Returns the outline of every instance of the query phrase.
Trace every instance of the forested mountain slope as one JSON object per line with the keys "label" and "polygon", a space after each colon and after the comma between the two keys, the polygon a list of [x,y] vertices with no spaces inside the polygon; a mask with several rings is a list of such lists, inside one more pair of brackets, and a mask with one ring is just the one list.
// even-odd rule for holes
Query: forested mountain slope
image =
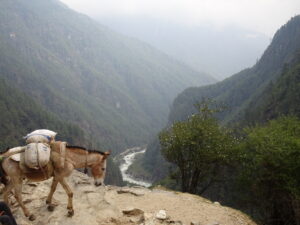
{"label": "forested mountain slope", "polygon": [[270,83],[268,87],[264,91],[261,95],[251,102],[245,111],[244,124],[262,123],[267,121],[278,117],[284,115],[292,115],[300,117],[300,104],[299,106],[300,98],[300,52],[298,52],[290,63],[285,65],[282,73],[276,82]]}
{"label": "forested mountain slope", "polygon": [[9,87],[3,79],[0,79],[0,105],[1,117],[0,124],[1,128],[0,133],[1,138],[0,141],[0,151],[5,150],[8,146],[12,147],[22,145],[24,145],[25,141],[22,137],[26,135],[29,132],[41,128],[46,128],[54,130],[58,132],[57,138],[74,144],[85,143],[83,132],[78,126],[61,120],[54,114],[43,109],[43,107],[38,104],[32,99],[19,90]]}
{"label": "forested mountain slope", "polygon": [[21,90],[50,112],[54,114],[62,120],[74,123],[82,129],[86,138],[95,146],[107,147],[111,148],[116,152],[125,147],[143,143],[165,124],[170,104],[173,98],[181,91],[188,86],[206,84],[214,81],[211,77],[196,72],[147,45],[132,39],[127,38],[111,31],[88,18],[69,9],[58,1],[54,0],[34,0],[30,1],[20,0],[13,1],[7,0],[2,0],[0,6],[0,64],[1,78],[5,80],[9,86]]}
{"label": "forested mountain slope", "polygon": [[[214,98],[219,104],[224,104],[227,108],[219,117],[223,124],[230,125],[236,124],[245,125],[258,122],[262,122],[280,115],[291,114],[299,115],[299,74],[300,27],[300,16],[296,16],[278,30],[273,39],[270,45],[266,50],[261,58],[254,67],[244,70],[221,82],[209,86],[188,88],[179,95],[175,100],[169,116],[169,125],[175,121],[184,120],[197,111],[193,105],[205,98]],[[142,163],[146,169],[151,173],[150,178],[154,180],[160,179],[168,173],[168,167],[161,156],[158,138],[155,138],[149,146]]]}

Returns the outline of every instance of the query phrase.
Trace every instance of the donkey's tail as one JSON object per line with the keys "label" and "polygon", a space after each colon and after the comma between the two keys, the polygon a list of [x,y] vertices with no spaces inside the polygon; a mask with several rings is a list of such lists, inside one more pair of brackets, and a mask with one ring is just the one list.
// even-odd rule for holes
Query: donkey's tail
{"label": "donkey's tail", "polygon": [[0,154],[0,159],[2,162],[1,157],[7,158],[15,154],[21,153],[25,151],[26,147],[23,147],[15,151],[8,151],[4,153],[1,155]]}
{"label": "donkey's tail", "polygon": [[9,181],[7,176],[3,168],[2,164],[5,159],[15,154],[17,154],[21,153],[25,151],[26,147],[24,147],[16,151],[11,152],[9,151],[8,151],[0,155],[0,183],[4,183],[2,184],[7,185]]}
{"label": "donkey's tail", "polygon": [[0,156],[0,182],[4,184],[6,186],[8,182],[8,179],[2,165],[3,161],[6,157],[2,156]]}

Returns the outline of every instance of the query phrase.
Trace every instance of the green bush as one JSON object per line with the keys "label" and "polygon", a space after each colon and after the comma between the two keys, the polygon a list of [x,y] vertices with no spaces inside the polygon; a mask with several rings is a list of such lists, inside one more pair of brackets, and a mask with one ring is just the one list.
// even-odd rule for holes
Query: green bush
{"label": "green bush", "polygon": [[253,206],[257,209],[256,215],[262,219],[263,224],[299,224],[300,220],[300,214],[299,210],[300,202],[300,120],[295,117],[283,117],[278,119],[271,121],[265,126],[256,126],[246,130],[247,136],[240,146],[241,154],[241,160],[243,167],[241,174],[240,181],[243,188],[248,191],[248,196],[247,203],[251,202]]}

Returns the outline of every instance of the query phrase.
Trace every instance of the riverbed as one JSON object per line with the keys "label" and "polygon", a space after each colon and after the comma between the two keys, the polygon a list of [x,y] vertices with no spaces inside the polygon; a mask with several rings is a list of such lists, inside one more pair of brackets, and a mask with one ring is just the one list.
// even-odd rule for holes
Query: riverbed
{"label": "riverbed", "polygon": [[140,150],[139,150],[132,152],[129,151],[128,153],[123,155],[123,159],[122,162],[119,167],[121,171],[122,176],[124,181],[141,186],[148,187],[149,187],[153,184],[151,183],[135,177],[127,173],[128,169],[132,164],[134,162],[135,158],[138,154],[144,154],[146,151],[146,149],[142,149]]}

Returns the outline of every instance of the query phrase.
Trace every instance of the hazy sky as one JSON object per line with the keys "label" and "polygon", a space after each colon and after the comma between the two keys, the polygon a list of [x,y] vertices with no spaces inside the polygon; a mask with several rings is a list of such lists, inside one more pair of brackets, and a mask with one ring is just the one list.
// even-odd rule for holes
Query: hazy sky
{"label": "hazy sky", "polygon": [[137,17],[142,16],[151,17],[185,25],[193,26],[198,25],[211,25],[217,28],[232,25],[263,33],[271,37],[278,28],[289,20],[293,16],[300,14],[300,0],[60,0],[75,10],[96,18],[106,17],[133,16]]}

